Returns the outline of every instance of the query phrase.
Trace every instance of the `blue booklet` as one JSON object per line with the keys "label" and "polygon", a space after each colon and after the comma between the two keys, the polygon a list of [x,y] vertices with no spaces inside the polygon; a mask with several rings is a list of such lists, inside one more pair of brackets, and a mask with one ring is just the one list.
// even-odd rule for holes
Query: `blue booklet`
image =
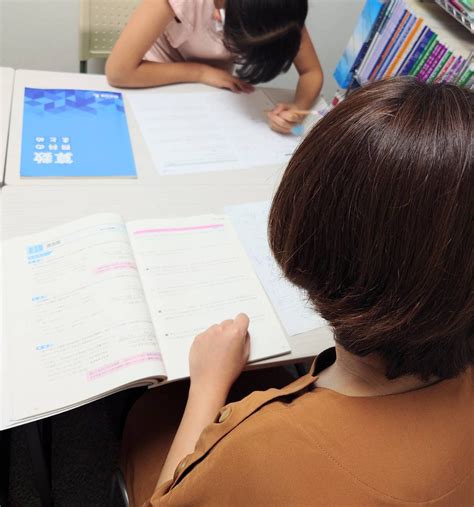
{"label": "blue booklet", "polygon": [[25,177],[137,177],[122,94],[117,92],[62,89],[45,89],[25,88],[21,156],[20,176]]}

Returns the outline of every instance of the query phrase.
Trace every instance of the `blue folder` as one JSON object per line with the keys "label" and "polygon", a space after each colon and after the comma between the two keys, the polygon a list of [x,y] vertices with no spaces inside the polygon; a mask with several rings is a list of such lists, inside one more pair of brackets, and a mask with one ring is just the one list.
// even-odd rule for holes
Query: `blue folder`
{"label": "blue folder", "polygon": [[136,171],[122,95],[121,93],[88,90],[44,89],[25,88],[20,173],[21,177],[136,177]]}

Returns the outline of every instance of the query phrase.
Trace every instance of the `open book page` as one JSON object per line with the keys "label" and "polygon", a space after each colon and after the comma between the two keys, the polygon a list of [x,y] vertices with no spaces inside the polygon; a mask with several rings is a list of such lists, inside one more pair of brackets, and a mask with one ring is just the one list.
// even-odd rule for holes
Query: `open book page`
{"label": "open book page", "polygon": [[189,373],[188,360],[189,350],[195,336],[212,325],[236,316],[240,312],[246,312],[250,318],[251,349],[250,360],[256,360],[289,352],[289,346],[286,337],[274,312],[228,219],[222,216],[209,216],[132,222],[127,225],[133,248],[169,379],[186,377]]}
{"label": "open book page", "polygon": [[308,303],[306,294],[288,281],[284,276],[273,257],[268,241],[267,231],[269,214],[271,203],[267,201],[225,207],[225,211],[229,216],[263,286],[287,332],[291,336],[303,333],[322,326],[326,325],[326,322]]}
{"label": "open book page", "polygon": [[261,166],[280,165],[286,164],[302,139],[292,135],[286,136],[272,131],[269,127],[265,111],[273,109],[274,105],[261,89],[251,94],[234,94],[228,91],[217,90],[200,93],[170,93],[151,89],[127,92],[127,98],[131,105],[155,165],[161,174],[168,175],[253,168]]}
{"label": "open book page", "polygon": [[37,234],[6,241],[3,246],[4,286],[8,293],[5,303],[5,336],[6,350],[1,351],[8,359],[6,374],[8,397],[6,405],[10,419],[17,420],[69,406],[137,380],[165,375],[164,367],[125,226],[119,215],[103,214],[86,218]]}

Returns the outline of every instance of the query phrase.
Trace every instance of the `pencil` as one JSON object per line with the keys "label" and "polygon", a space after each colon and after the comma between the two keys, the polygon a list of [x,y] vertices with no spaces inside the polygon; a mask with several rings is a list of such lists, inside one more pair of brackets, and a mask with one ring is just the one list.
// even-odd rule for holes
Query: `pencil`
{"label": "pencil", "polygon": [[[289,110],[289,112],[300,115],[322,115],[322,112],[315,110]],[[271,112],[274,110],[265,109],[267,110],[264,110],[265,113]]]}
{"label": "pencil", "polygon": [[318,115],[322,114],[318,111],[316,110],[290,110],[296,114],[305,115]]}

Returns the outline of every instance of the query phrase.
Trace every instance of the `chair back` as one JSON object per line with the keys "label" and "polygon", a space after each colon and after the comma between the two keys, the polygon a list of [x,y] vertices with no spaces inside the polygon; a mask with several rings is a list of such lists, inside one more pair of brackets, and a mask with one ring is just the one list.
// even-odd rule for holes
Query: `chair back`
{"label": "chair back", "polygon": [[80,0],[80,61],[85,61],[91,58],[107,58],[120,34],[129,19],[132,12],[140,2],[140,0]]}

